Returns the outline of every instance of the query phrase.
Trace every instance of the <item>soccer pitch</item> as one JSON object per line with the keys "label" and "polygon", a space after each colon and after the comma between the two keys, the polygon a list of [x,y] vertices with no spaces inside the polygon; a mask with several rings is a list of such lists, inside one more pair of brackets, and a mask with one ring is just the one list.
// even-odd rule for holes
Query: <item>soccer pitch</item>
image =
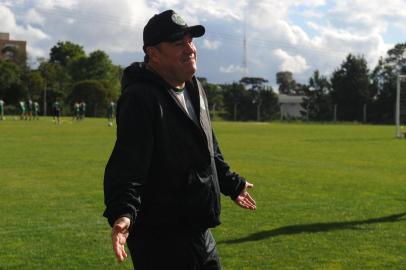
{"label": "soccer pitch", "polygon": [[[222,225],[213,230],[224,270],[248,269],[406,269],[406,139],[396,139],[394,126],[299,124],[214,122],[214,128],[224,155],[231,167],[255,185],[252,191],[259,208],[254,212],[240,209],[226,197],[222,198]],[[102,214],[104,208],[102,184],[104,168],[115,141],[115,128],[108,127],[106,119],[88,119],[74,123],[66,117],[61,125],[55,125],[50,118],[42,118],[38,121],[8,120],[0,121],[0,269],[26,270],[51,269],[133,269],[130,261],[120,264],[116,263],[110,243],[110,229]]]}

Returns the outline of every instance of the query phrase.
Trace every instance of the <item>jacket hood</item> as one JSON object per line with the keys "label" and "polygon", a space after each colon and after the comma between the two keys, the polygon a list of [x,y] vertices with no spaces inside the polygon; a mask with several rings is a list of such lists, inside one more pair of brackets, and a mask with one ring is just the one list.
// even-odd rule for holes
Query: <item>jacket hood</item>
{"label": "jacket hood", "polygon": [[121,91],[124,92],[126,88],[133,84],[138,83],[146,82],[156,84],[162,86],[166,88],[170,88],[170,86],[157,74],[150,70],[146,68],[145,62],[135,62],[131,64],[131,65],[124,69],[123,74],[121,81]]}

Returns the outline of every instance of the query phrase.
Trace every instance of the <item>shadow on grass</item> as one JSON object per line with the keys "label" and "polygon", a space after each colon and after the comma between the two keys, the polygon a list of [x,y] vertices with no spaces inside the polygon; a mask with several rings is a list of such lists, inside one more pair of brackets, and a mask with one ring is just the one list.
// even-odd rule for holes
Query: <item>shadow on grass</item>
{"label": "shadow on grass", "polygon": [[335,138],[319,139],[321,138],[313,139],[306,139],[302,140],[303,142],[318,143],[323,143],[340,142],[344,143],[363,142],[377,142],[388,141],[392,141],[397,138],[393,137],[392,139],[392,137],[388,138],[389,137],[371,138],[367,138],[359,137],[361,138],[354,137],[350,137],[352,138]]}
{"label": "shadow on grass", "polygon": [[406,219],[402,219],[402,217],[406,217],[406,212],[401,213],[382,217],[364,220],[341,222],[321,223],[307,224],[286,226],[270,230],[263,231],[254,233],[243,238],[227,240],[223,241],[219,241],[218,244],[235,244],[253,241],[257,241],[265,239],[282,235],[289,235],[305,233],[315,233],[332,231],[337,230],[359,230],[363,229],[357,226],[361,225],[390,222],[395,222],[406,221]]}

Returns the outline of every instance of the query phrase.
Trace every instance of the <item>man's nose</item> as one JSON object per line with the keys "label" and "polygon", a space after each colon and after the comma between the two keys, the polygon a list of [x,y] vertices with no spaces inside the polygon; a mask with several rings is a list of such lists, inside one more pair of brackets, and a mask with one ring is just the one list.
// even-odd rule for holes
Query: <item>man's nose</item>
{"label": "man's nose", "polygon": [[185,50],[189,53],[195,53],[196,48],[195,47],[193,43],[194,42],[186,42],[185,46]]}

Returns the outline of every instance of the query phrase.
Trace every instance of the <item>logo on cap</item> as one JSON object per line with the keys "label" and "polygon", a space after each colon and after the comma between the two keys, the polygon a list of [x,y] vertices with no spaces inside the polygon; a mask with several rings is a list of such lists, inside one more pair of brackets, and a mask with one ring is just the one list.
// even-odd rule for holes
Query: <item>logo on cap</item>
{"label": "logo on cap", "polygon": [[186,23],[178,14],[174,13],[171,17],[172,21],[176,24],[183,26],[187,25],[186,24]]}

